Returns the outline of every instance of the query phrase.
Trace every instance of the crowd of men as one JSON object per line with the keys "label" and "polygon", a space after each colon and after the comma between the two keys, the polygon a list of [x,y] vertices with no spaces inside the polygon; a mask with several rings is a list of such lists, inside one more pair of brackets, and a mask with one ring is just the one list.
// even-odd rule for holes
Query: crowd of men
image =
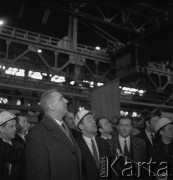
{"label": "crowd of men", "polygon": [[0,114],[0,180],[90,180],[99,180],[104,179],[111,180],[121,180],[125,179],[128,180],[143,179],[172,180],[173,176],[173,122],[169,119],[165,117],[160,117],[160,113],[153,113],[145,118],[145,128],[138,133],[134,135],[132,118],[126,117],[116,117],[116,121],[113,125],[107,118],[103,116],[96,119],[93,113],[88,110],[81,110],[75,115],[67,110],[68,100],[60,93],[55,88],[44,92],[40,99],[41,107],[43,111],[39,117],[39,123],[31,129],[25,114],[14,114],[8,111],[2,111]]}

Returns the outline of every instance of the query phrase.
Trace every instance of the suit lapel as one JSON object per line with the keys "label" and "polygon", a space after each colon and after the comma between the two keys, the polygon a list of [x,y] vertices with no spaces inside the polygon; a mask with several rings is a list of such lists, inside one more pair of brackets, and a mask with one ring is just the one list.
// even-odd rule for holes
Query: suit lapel
{"label": "suit lapel", "polygon": [[145,131],[144,132],[144,138],[146,139],[146,143],[150,146],[152,147],[153,146],[150,141]]}
{"label": "suit lapel", "polygon": [[84,157],[85,155],[90,163],[91,161],[91,167],[93,164],[94,167],[98,169],[95,161],[93,156],[88,147],[84,139],[82,138],[84,137],[80,137],[79,140],[80,140],[80,144],[79,142],[82,151],[84,155]]}
{"label": "suit lapel", "polygon": [[17,133],[16,135],[16,140],[18,140],[25,148],[25,142]]}
{"label": "suit lapel", "polygon": [[72,143],[67,136],[59,126],[60,125],[56,124],[55,120],[51,118],[48,116],[44,116],[42,121],[40,122],[44,125],[45,125],[50,133],[61,141],[65,144],[66,144],[73,152],[75,148],[74,147]]}
{"label": "suit lapel", "polygon": [[135,162],[138,162],[140,160],[139,156],[140,148],[139,144],[137,144],[135,140],[134,141],[133,137],[130,137],[132,147],[133,151],[133,157]]}
{"label": "suit lapel", "polygon": [[102,157],[106,154],[103,154],[103,147],[101,142],[100,142],[98,137],[96,135],[95,139],[97,143],[99,153],[99,157]]}

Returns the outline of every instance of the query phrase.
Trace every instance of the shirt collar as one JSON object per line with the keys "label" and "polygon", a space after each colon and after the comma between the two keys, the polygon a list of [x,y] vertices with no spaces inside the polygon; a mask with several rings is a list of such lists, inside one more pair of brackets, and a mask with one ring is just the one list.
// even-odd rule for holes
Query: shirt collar
{"label": "shirt collar", "polygon": [[148,132],[145,128],[145,132],[150,138],[151,134],[152,134],[154,138],[155,133],[152,133]]}
{"label": "shirt collar", "polygon": [[127,143],[130,142],[130,136],[129,136],[125,138],[123,138],[119,133],[119,139],[120,143],[124,143],[124,141],[125,139]]}
{"label": "shirt collar", "polygon": [[95,140],[95,135],[93,138],[85,137],[87,136],[82,135],[82,136],[86,142],[90,143],[91,141],[92,138],[93,140],[94,142]]}
{"label": "shirt collar", "polygon": [[3,139],[3,141],[11,145],[13,144],[11,143],[13,142],[9,141]]}
{"label": "shirt collar", "polygon": [[54,119],[61,127],[62,125],[62,121],[55,119]]}
{"label": "shirt collar", "polygon": [[110,135],[107,137],[106,137],[102,135],[101,136],[102,138],[106,140],[108,139],[112,139],[112,135]]}

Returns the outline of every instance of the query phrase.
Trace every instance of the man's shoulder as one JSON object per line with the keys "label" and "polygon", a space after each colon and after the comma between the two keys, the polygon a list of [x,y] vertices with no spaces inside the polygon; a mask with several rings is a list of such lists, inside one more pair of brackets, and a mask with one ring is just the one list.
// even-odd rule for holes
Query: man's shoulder
{"label": "man's shoulder", "polygon": [[139,134],[138,132],[137,136],[136,134],[135,137],[139,137],[142,138],[146,135],[145,130],[141,130]]}
{"label": "man's shoulder", "polygon": [[99,136],[96,136],[95,138],[98,144],[99,143],[102,145],[108,146],[108,142],[103,138]]}
{"label": "man's shoulder", "polygon": [[83,137],[82,136],[82,135],[79,136],[75,138],[75,139],[77,143],[83,143],[84,141]]}
{"label": "man's shoulder", "polygon": [[30,136],[44,133],[46,131],[46,127],[41,123],[40,123],[36,125],[30,129],[27,136]]}
{"label": "man's shoulder", "polygon": [[107,141],[103,138],[99,136],[95,136],[95,139],[98,141],[104,142]]}
{"label": "man's shoulder", "polygon": [[144,140],[139,137],[133,136],[131,136],[131,138],[134,144],[135,143],[137,145],[141,145],[145,146],[145,144]]}

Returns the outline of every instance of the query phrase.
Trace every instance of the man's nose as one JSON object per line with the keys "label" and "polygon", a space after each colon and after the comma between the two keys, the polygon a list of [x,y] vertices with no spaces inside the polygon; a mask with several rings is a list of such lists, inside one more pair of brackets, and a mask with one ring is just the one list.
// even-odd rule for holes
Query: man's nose
{"label": "man's nose", "polygon": [[64,98],[66,104],[67,102],[68,104],[68,100]]}
{"label": "man's nose", "polygon": [[30,127],[30,123],[27,122],[28,127]]}

